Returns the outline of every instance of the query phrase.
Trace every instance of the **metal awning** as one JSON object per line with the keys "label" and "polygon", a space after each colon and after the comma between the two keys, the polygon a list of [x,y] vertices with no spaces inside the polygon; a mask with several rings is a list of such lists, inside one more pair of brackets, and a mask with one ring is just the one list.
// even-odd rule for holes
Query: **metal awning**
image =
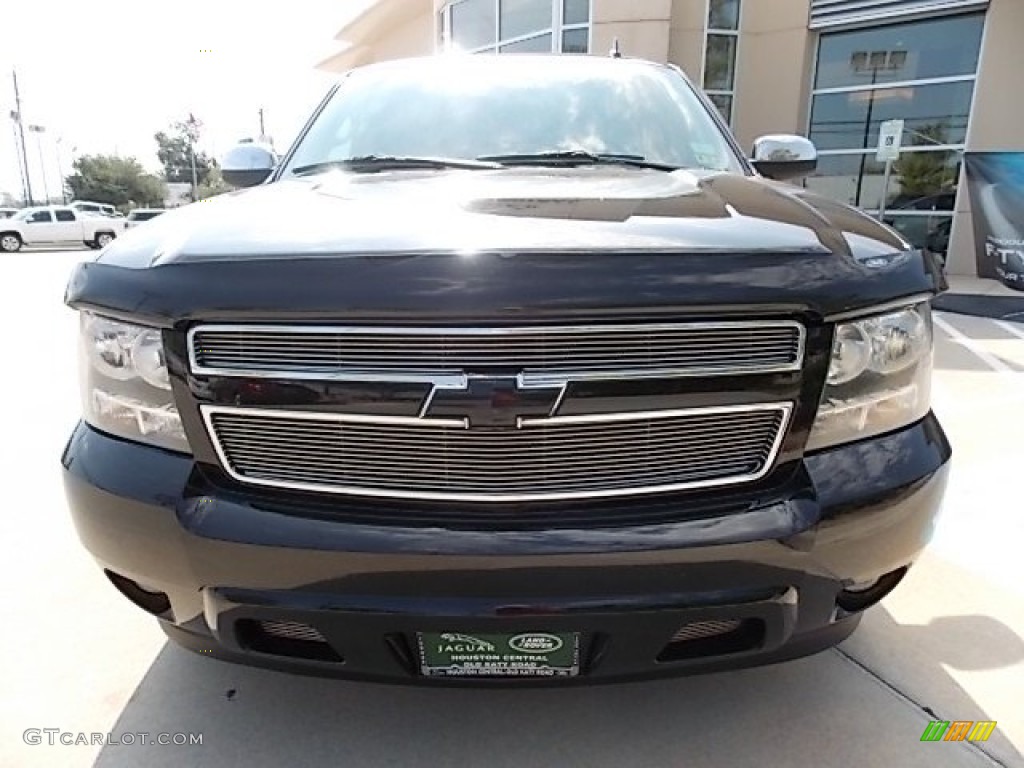
{"label": "metal awning", "polygon": [[962,10],[983,9],[988,6],[988,0],[812,0],[810,12],[809,27],[813,29],[819,29],[878,21],[897,20],[903,17],[916,16]]}

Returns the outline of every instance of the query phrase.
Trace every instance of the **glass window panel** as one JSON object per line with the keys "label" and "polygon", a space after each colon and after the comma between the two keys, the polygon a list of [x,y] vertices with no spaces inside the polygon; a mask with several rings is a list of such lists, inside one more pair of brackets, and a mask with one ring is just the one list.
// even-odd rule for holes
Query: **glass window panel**
{"label": "glass window panel", "polygon": [[950,17],[823,35],[820,43],[815,88],[823,88],[872,84],[872,80],[879,83],[976,74],[984,20],[983,14]]}
{"label": "glass window panel", "polygon": [[564,31],[562,37],[562,53],[585,54],[589,52],[589,33],[588,29],[575,29]]}
{"label": "glass window panel", "polygon": [[510,44],[501,46],[500,53],[548,53],[552,52],[552,35],[549,33],[543,35],[523,40]]}
{"label": "glass window panel", "polygon": [[[887,213],[931,211],[949,211],[953,209],[960,171],[960,153],[955,151],[902,152],[900,159],[893,164],[887,197]],[[877,161],[873,152],[854,155],[820,155],[816,173],[807,179],[807,187],[825,196],[870,210],[877,210],[880,206],[884,185],[884,164]]]}
{"label": "glass window panel", "polygon": [[[919,152],[904,152],[893,165],[886,207],[894,212],[898,210],[916,211],[953,210],[960,173],[961,153],[954,151],[923,151]],[[884,164],[878,163],[872,154],[866,168],[875,172],[877,165],[884,174]],[[872,199],[862,198],[867,205],[877,208],[881,197],[880,190]]]}
{"label": "glass window panel", "polygon": [[563,24],[567,24],[589,23],[590,0],[564,0],[563,11]]}
{"label": "glass window panel", "polygon": [[724,94],[708,94],[709,98],[714,104],[723,118],[727,123],[731,124],[731,116],[733,96]]}
{"label": "glass window panel", "polygon": [[858,180],[863,159],[863,155],[824,155],[819,157],[815,173],[806,179],[806,187],[829,198],[849,204],[856,204]]}
{"label": "glass window panel", "polygon": [[500,40],[506,40],[549,29],[552,25],[552,0],[500,0]]}
{"label": "glass window panel", "polygon": [[704,88],[710,90],[732,90],[734,79],[736,48],[736,37],[731,35],[716,35],[712,34],[707,36],[707,48],[704,78]]}
{"label": "glass window panel", "polygon": [[883,218],[885,222],[897,230],[916,247],[927,249],[943,257],[946,255],[952,219],[951,215],[919,216],[911,216],[887,211]]}
{"label": "glass window panel", "polygon": [[452,41],[455,46],[463,50],[470,50],[495,43],[496,25],[494,0],[464,0],[451,7]]}
{"label": "glass window panel", "polygon": [[708,25],[709,29],[719,29],[734,30],[738,29],[739,13],[739,8],[740,0],[710,0]]}
{"label": "glass window panel", "polygon": [[816,95],[813,101],[810,137],[819,149],[842,149],[873,148],[877,146],[880,122],[892,119],[904,119],[907,131],[902,139],[905,145],[960,144],[965,140],[974,82],[967,81],[900,88],[881,89]]}

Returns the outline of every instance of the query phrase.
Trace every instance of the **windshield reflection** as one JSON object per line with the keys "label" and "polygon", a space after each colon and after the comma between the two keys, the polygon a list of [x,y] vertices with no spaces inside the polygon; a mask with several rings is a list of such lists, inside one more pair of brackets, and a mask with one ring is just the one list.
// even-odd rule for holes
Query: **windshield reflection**
{"label": "windshield reflection", "polygon": [[300,167],[370,155],[475,159],[479,157],[573,151],[630,156],[675,167],[743,171],[729,143],[686,81],[671,69],[640,62],[586,58],[530,56],[476,57],[466,56],[386,63],[353,72],[343,81],[299,145],[287,168],[289,173]]}

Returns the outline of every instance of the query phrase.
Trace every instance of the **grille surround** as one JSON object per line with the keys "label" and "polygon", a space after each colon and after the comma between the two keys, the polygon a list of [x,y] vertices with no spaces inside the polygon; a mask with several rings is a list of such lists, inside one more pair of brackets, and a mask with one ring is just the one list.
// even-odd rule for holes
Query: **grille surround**
{"label": "grille surround", "polygon": [[800,371],[805,354],[806,329],[799,321],[780,320],[489,327],[410,327],[292,325],[203,324],[191,328],[186,335],[191,372],[206,376],[320,380],[385,380],[393,382],[435,382],[445,374],[458,381],[469,371],[514,370],[528,386],[563,381],[746,375]]}
{"label": "grille surround", "polygon": [[[201,412],[215,450],[226,473],[239,483],[273,488],[379,498],[483,503],[571,500],[633,496],[748,483],[766,476],[773,468],[790,423],[794,406],[789,402],[523,420],[520,430],[472,430],[461,420],[390,417],[208,405],[201,406]],[[635,446],[619,447],[639,427],[647,432],[647,448],[674,445],[670,421],[689,419],[703,444],[682,447],[685,460],[737,464],[740,460],[717,448],[708,453],[707,440],[715,440],[715,429],[732,430],[737,436],[754,427],[729,417],[773,417],[770,435],[740,437],[737,442],[747,451],[746,464],[759,457],[756,469],[674,481],[630,480],[639,465]],[[559,488],[538,476],[538,464],[529,465],[537,445],[514,445],[514,440],[528,441],[537,436],[539,430],[569,430],[565,444],[574,451],[594,450],[596,471],[605,471],[605,477],[583,477],[584,465]],[[400,482],[416,482],[415,460],[438,461],[426,452],[438,449],[427,441],[439,437],[447,439],[466,438],[471,450],[461,447],[450,450],[454,455],[462,450],[463,478],[472,478],[464,488],[446,489],[435,473],[422,478],[420,487],[397,487],[394,472],[402,473]],[[381,445],[392,439],[412,462],[393,471],[395,455],[355,453],[352,459],[330,453],[322,426],[367,431],[357,439]],[[301,476],[317,461],[349,466],[353,464],[369,479],[377,471],[393,472],[389,483],[311,482]],[[501,491],[498,473],[493,480],[474,474],[482,466],[500,469],[505,451],[498,442],[505,439],[519,466],[517,483],[530,485],[531,491],[518,487]],[[270,456],[268,473],[254,472],[241,464],[260,461],[260,456]],[[664,477],[672,454],[664,454],[653,477]],[[314,424],[313,431],[295,435],[295,425]],[[569,454],[565,450],[554,458],[564,462]],[[482,489],[487,482],[499,488],[490,492]],[[263,435],[255,424],[260,419],[265,420]],[[551,472],[552,462],[548,459],[543,471]],[[624,467],[623,474],[615,479],[614,472]],[[481,448],[472,454],[474,440]],[[449,449],[446,443],[442,451],[447,459]]]}

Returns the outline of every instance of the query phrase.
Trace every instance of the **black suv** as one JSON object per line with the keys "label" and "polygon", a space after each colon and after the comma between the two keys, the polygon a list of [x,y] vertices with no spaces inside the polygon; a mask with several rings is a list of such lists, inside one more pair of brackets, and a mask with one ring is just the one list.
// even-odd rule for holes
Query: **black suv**
{"label": "black suv", "polygon": [[224,659],[324,675],[433,684],[571,683],[712,670],[778,661],[818,651],[847,637],[863,613],[896,586],[930,538],[946,484],[950,447],[928,404],[933,349],[929,299],[944,287],[937,265],[889,229],[856,210],[779,181],[807,174],[815,164],[814,146],[795,136],[764,137],[747,161],[710,104],[676,68],[620,58],[536,56],[439,57],[374,65],[348,73],[322,103],[284,159],[255,144],[240,145],[225,158],[224,178],[250,189],[167,212],[76,268],[65,301],[80,312],[84,415],[63,455],[67,496],[79,535],[115,586],[185,647]]}

